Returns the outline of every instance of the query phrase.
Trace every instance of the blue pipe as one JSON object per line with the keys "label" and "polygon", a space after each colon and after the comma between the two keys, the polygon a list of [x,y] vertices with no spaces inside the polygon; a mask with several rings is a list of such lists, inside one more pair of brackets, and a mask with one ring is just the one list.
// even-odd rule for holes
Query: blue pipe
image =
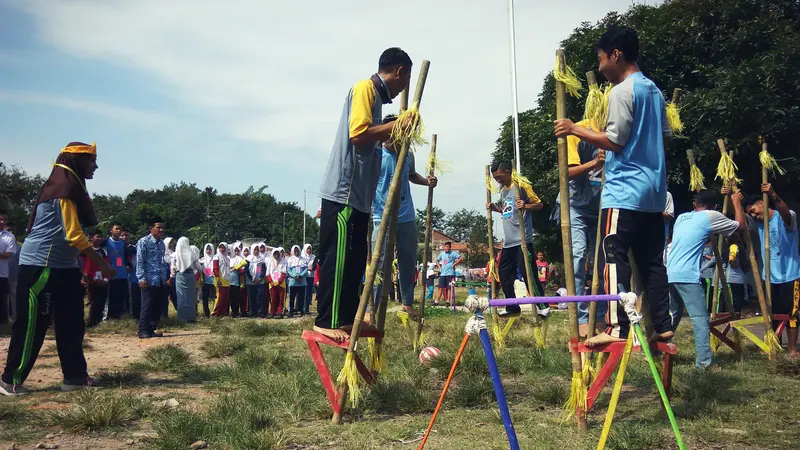
{"label": "blue pipe", "polygon": [[481,341],[487,363],[489,369],[501,416],[508,438],[511,450],[519,450],[519,445],[510,414],[502,383],[489,337],[487,329],[480,329],[480,335]]}

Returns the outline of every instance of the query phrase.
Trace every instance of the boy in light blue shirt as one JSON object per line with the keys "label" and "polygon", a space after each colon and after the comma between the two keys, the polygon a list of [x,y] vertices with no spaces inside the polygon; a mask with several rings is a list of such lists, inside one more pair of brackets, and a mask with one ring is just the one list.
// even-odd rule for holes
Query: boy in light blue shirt
{"label": "boy in light blue shirt", "polygon": [[[614,86],[609,96],[608,119],[605,131],[596,131],[578,126],[566,118],[555,121],[555,136],[562,137],[573,135],[594,146],[605,150],[605,171],[606,179],[601,196],[601,224],[603,248],[598,262],[604,280],[601,291],[608,294],[617,294],[619,284],[630,292],[631,267],[628,257],[628,249],[632,251],[644,279],[644,287],[649,301],[652,324],[659,340],[670,340],[673,335],[669,313],[668,283],[663,260],[665,241],[664,213],[667,198],[665,148],[671,138],[671,132],[666,117],[664,98],[657,86],[642,73],[638,66],[638,35],[632,28],[610,28],[596,43],[599,69]],[[585,342],[588,347],[627,339],[631,321],[617,302],[610,302],[608,315],[610,332],[599,334]]]}
{"label": "boy in light blue shirt", "polygon": [[695,195],[694,202],[694,210],[680,215],[675,221],[671,249],[667,264],[670,294],[670,312],[673,332],[677,329],[685,306],[692,322],[696,352],[696,368],[708,367],[712,362],[709,321],[703,286],[700,281],[701,276],[700,267],[705,245],[714,234],[720,234],[727,237],[740,230],[746,230],[747,225],[742,205],[742,196],[739,192],[731,197],[735,213],[736,220],[730,220],[716,210],[719,196],[716,191],[704,190]]}

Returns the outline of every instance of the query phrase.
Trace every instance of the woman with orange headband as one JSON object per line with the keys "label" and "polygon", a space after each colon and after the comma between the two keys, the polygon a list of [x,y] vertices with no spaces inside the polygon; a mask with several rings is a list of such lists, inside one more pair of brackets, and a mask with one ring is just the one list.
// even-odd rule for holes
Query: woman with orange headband
{"label": "woman with orange headband", "polygon": [[81,227],[97,225],[97,219],[84,181],[92,178],[97,168],[95,144],[89,145],[79,142],[71,142],[61,151],[50,175],[36,199],[27,228],[28,234],[20,253],[16,307],[17,314],[13,326],[6,364],[0,383],[0,394],[11,396],[21,395],[27,392],[22,385],[32,369],[51,321],[55,320],[56,340],[64,378],[62,390],[70,391],[92,385],[82,347],[85,329],[84,318],[82,276],[78,261],[80,251],[99,268],[104,277],[112,278],[116,271],[92,247]]}

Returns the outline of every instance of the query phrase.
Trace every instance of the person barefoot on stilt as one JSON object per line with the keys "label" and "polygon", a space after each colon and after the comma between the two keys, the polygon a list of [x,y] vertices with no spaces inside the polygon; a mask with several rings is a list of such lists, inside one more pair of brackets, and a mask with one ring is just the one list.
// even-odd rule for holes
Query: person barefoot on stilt
{"label": "person barefoot on stilt", "polygon": [[[599,69],[614,86],[609,97],[607,128],[604,132],[590,130],[576,125],[568,119],[555,120],[555,135],[559,137],[574,136],[607,152],[605,166],[606,180],[601,196],[601,232],[602,246],[598,263],[603,270],[602,293],[617,294],[620,285],[627,291],[631,290],[631,267],[627,252],[631,248],[642,273],[644,288],[647,294],[656,339],[667,340],[672,338],[667,276],[662,257],[665,241],[665,237],[662,213],[665,209],[667,196],[665,154],[665,148],[672,136],[666,115],[664,99],[658,87],[641,73],[637,64],[638,52],[638,36],[633,29],[625,27],[609,29],[596,44]],[[630,332],[630,321],[622,307],[610,301],[607,321],[609,330],[586,341],[587,347],[625,340]]]}
{"label": "person barefoot on stilt", "polygon": [[[338,342],[347,341],[359,306],[359,287],[366,265],[370,213],[381,166],[381,157],[377,145],[390,139],[393,123],[381,124],[383,104],[390,103],[409,83],[413,63],[407,53],[398,48],[389,48],[380,55],[378,73],[353,85],[346,98],[336,137],[320,189],[322,204],[320,215],[320,241],[318,257],[319,265],[318,313],[313,330]],[[377,328],[364,323],[361,332],[377,332]]]}

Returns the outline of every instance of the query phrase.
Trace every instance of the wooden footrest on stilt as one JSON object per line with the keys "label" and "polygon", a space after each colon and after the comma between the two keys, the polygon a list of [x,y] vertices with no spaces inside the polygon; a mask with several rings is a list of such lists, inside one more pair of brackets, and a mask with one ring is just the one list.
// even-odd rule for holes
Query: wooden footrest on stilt
{"label": "wooden footrest on stilt", "polygon": [[[314,364],[319,374],[321,382],[325,390],[333,412],[339,412],[339,398],[340,394],[335,385],[335,382],[324,358],[320,345],[321,344],[340,348],[346,352],[349,345],[349,339],[342,342],[338,342],[326,336],[311,330],[304,330],[302,334],[302,339],[305,340],[310,350]],[[360,358],[355,352],[354,357],[358,371],[368,384],[374,383],[374,377]],[[373,338],[378,337],[382,334],[377,331],[365,331],[360,334],[360,338]]]}
{"label": "wooden footrest on stilt", "polygon": [[[713,325],[716,321],[711,322],[712,325],[711,332],[722,340],[723,337],[727,338],[727,336],[720,336],[720,334],[726,334],[733,329],[735,329],[746,337],[763,351],[769,353],[769,347],[765,341],[759,338],[746,328],[745,326],[763,324],[763,316],[754,316],[749,318],[733,320],[728,322],[726,327],[722,333],[716,333]],[[772,314],[772,322],[779,321],[775,334],[780,337],[792,316],[784,314]]]}
{"label": "wooden footrest on stilt", "polygon": [[[596,346],[592,348],[588,348],[582,343],[577,344],[576,351],[583,353],[587,352],[602,353],[609,353],[608,358],[589,387],[587,394],[587,412],[591,409],[597,398],[616,370],[622,358],[625,348],[625,341],[620,341]],[[662,376],[662,381],[666,391],[669,394],[671,386],[673,367],[673,357],[677,352],[677,347],[674,343],[658,342],[650,346],[652,350],[661,352],[664,356],[664,364]],[[631,349],[633,353],[641,352],[641,346],[635,346]]]}

